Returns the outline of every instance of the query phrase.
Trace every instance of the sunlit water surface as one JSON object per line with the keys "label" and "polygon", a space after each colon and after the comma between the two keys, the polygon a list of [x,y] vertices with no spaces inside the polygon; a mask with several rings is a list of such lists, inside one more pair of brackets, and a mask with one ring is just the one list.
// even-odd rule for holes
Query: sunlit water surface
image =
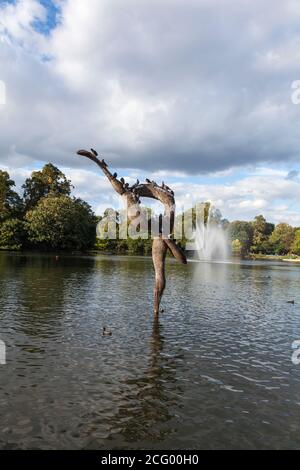
{"label": "sunlit water surface", "polygon": [[[292,342],[300,337],[300,266],[278,263],[251,262],[239,263],[189,263],[186,267],[168,261],[168,285],[163,301],[165,312],[157,323],[153,322],[152,307],[153,273],[151,260],[146,258],[114,257],[61,257],[34,255],[15,255],[2,253],[0,257],[0,337],[7,345],[7,365],[0,365],[0,447],[6,449],[123,449],[142,448],[146,449],[279,448],[300,448],[300,367],[291,363]],[[102,326],[112,329],[112,337],[102,337]],[[295,306],[286,302],[295,299]]]}

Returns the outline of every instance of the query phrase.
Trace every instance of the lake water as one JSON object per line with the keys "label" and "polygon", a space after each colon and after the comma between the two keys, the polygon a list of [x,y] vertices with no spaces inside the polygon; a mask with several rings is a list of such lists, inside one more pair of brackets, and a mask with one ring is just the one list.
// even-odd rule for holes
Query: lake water
{"label": "lake water", "polygon": [[[292,364],[292,342],[300,337],[300,266],[282,263],[250,262],[221,264],[191,262],[185,267],[168,260],[167,288],[163,300],[164,313],[158,323],[153,321],[152,307],[153,271],[149,258],[96,256],[60,257],[1,253],[0,258],[0,339],[6,343],[7,363],[0,366],[0,449],[47,449],[191,449],[300,448],[300,366]],[[102,337],[103,325],[112,330],[112,337]],[[294,305],[286,303],[292,299],[296,301]]]}

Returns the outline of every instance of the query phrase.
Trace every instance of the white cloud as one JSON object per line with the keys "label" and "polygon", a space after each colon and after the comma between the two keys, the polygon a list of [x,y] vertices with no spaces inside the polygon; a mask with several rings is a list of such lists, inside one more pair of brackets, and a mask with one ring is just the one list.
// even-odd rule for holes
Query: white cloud
{"label": "white cloud", "polygon": [[273,175],[261,177],[255,175],[239,179],[229,185],[219,184],[189,184],[187,185],[183,182],[173,184],[176,194],[176,199],[178,207],[190,207],[197,202],[204,201],[210,201],[222,211],[223,216],[231,220],[249,220],[261,213],[269,220],[276,223],[287,222],[296,226],[300,225],[299,201],[300,197],[300,184],[291,180],[287,180],[283,177]]}
{"label": "white cloud", "polygon": [[12,47],[16,44],[32,52],[41,51],[47,47],[43,36],[37,33],[33,27],[34,21],[46,21],[47,11],[38,0],[22,0],[15,3],[5,3],[0,6],[0,39],[9,43]]}
{"label": "white cloud", "polygon": [[[299,223],[299,185],[295,178],[284,179],[289,171],[282,169],[285,164],[291,169],[299,159],[299,129],[300,107],[291,103],[291,83],[299,78],[299,45],[298,31],[300,8],[296,0],[266,0],[263,4],[258,0],[240,2],[236,0],[143,0],[65,0],[61,2],[60,21],[47,37],[37,32],[34,22],[46,20],[46,11],[37,0],[22,0],[12,4],[0,4],[0,79],[6,83],[6,105],[0,108],[0,163],[13,169],[13,173],[45,161],[67,168],[79,194],[99,208],[116,202],[113,193],[104,181],[93,172],[89,162],[74,155],[77,148],[93,146],[98,149],[112,165],[131,176],[142,175],[173,180],[180,204],[195,200],[213,199],[228,218],[250,218],[261,211],[274,220],[286,217]],[[206,172],[209,184],[188,183],[183,174],[195,175]],[[250,175],[236,180],[233,168],[243,166]],[[265,167],[254,172],[248,168],[263,162]],[[217,183],[218,178],[234,180],[231,185]]]}
{"label": "white cloud", "polygon": [[[24,0],[13,4],[3,4],[1,8],[0,33],[1,37],[0,56],[8,89],[7,115],[2,123],[7,138],[1,143],[2,158],[8,160],[9,146],[15,144],[19,153],[38,158],[76,166],[70,155],[78,145],[95,145],[117,166],[166,171],[170,170],[193,172],[226,170],[232,166],[263,161],[296,160],[299,150],[298,124],[300,109],[290,103],[290,83],[297,78],[298,68],[293,51],[298,51],[297,29],[300,13],[294,2],[266,1],[263,8],[258,0],[240,2],[227,0],[222,2],[195,0],[180,1],[96,0],[67,0],[62,2],[61,21],[47,38],[34,29],[34,21],[45,19],[46,11],[37,0]],[[288,62],[281,62],[289,56],[294,57]],[[44,61],[45,55],[52,60]]]}
{"label": "white cloud", "polygon": [[[262,214],[270,221],[277,223],[286,222],[296,226],[300,226],[300,214],[299,210],[300,188],[300,183],[292,179],[286,179],[285,173],[278,174],[270,169],[256,169],[249,177],[237,177],[233,183],[229,184],[214,183],[208,184],[190,183],[186,177],[180,177],[179,182],[177,176],[172,175],[172,187],[175,191],[177,207],[178,212],[189,209],[197,202],[210,201],[221,210],[223,216],[231,220],[252,220],[257,214]],[[75,187],[73,191],[74,195],[83,199],[90,203],[97,214],[102,214],[107,207],[112,207],[118,210],[122,208],[122,200],[114,191],[108,181],[101,173],[87,170],[67,168],[60,168],[72,182]],[[29,169],[17,169],[9,167],[4,167],[16,182],[19,192],[23,181],[31,174]],[[138,172],[125,178],[131,185],[137,177],[143,182],[143,173]],[[143,200],[144,205],[151,205],[156,212],[161,212],[162,206],[149,200]],[[257,173],[264,171],[265,175],[257,177]]]}

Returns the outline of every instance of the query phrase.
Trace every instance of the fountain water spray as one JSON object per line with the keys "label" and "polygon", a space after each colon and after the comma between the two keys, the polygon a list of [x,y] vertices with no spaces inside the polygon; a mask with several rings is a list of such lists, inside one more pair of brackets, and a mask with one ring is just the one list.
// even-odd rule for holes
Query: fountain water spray
{"label": "fountain water spray", "polygon": [[213,260],[224,260],[228,259],[228,242],[226,234],[222,224],[221,214],[219,210],[215,208],[209,203],[202,205],[203,209],[200,217],[197,217],[196,227],[195,244],[197,255],[200,260],[210,261]]}

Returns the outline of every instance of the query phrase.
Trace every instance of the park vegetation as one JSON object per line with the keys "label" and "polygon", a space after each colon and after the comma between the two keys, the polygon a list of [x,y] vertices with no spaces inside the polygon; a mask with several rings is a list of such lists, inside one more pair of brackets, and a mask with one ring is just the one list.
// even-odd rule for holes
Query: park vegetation
{"label": "park vegetation", "polygon": [[72,185],[62,172],[52,164],[46,164],[42,170],[33,172],[30,178],[27,178],[22,187],[23,191],[22,199],[14,190],[15,183],[10,178],[6,171],[0,171],[0,248],[10,250],[30,249],[49,250],[86,250],[94,247],[96,239],[96,229],[97,219],[88,204],[80,199],[71,196]]}
{"label": "park vegetation", "polygon": [[[96,226],[109,212],[115,214],[117,225],[117,233],[119,226],[119,214],[111,210],[107,210],[102,216],[96,217],[91,208],[86,202],[71,195],[73,187],[71,183],[61,171],[50,163],[44,166],[42,170],[33,172],[26,180],[22,186],[23,192],[22,197],[14,190],[15,184],[6,171],[0,171],[0,249],[10,250],[33,249],[52,251],[63,250],[89,250],[94,249],[99,251],[120,254],[151,255],[151,237],[143,237],[120,239],[118,237],[114,240],[96,238]],[[244,257],[273,255],[282,256],[300,256],[300,227],[293,227],[285,222],[277,225],[267,222],[263,215],[257,215],[253,221],[236,221],[230,222],[219,217],[217,221],[227,232],[233,254]],[[185,248],[187,240],[183,238],[180,242],[181,247]],[[177,223],[181,220],[183,214],[178,214]]]}

